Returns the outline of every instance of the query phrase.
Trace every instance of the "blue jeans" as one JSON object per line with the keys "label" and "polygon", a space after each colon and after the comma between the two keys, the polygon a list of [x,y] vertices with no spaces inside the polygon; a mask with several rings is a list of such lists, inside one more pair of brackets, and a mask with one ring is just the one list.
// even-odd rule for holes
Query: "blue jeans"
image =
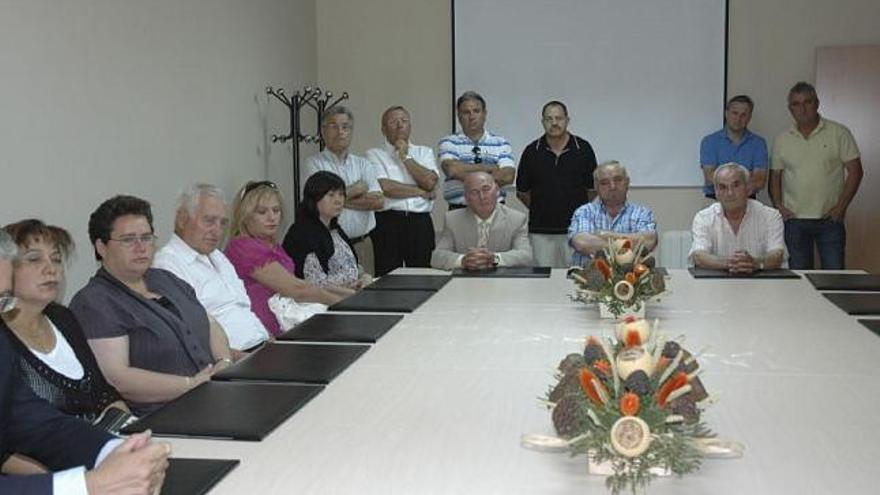
{"label": "blue jeans", "polygon": [[785,241],[789,254],[789,268],[794,269],[814,269],[814,243],[818,250],[822,269],[831,270],[837,270],[844,269],[844,263],[846,234],[843,222],[838,222],[828,219],[789,219],[784,222],[784,233]]}

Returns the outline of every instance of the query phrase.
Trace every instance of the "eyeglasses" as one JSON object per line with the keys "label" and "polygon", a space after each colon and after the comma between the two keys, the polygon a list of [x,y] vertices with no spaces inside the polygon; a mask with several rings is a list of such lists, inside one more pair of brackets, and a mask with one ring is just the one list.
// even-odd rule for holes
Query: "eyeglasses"
{"label": "eyeglasses", "polygon": [[247,194],[255,189],[265,186],[277,191],[278,187],[274,182],[270,181],[251,181],[253,182],[248,182],[242,191],[240,199],[244,199]]}
{"label": "eyeglasses", "polygon": [[480,164],[484,161],[483,160],[480,147],[476,145],[472,148],[472,152],[474,156],[473,161],[474,164]]}
{"label": "eyeglasses", "polygon": [[119,242],[124,248],[132,249],[136,244],[151,245],[156,241],[157,237],[156,235],[151,233],[138,236],[139,235],[128,235],[115,239],[111,238],[107,240],[109,241]]}
{"label": "eyeglasses", "polygon": [[5,313],[10,311],[14,309],[16,304],[16,297],[8,293],[4,293],[6,294],[0,295],[0,313]]}

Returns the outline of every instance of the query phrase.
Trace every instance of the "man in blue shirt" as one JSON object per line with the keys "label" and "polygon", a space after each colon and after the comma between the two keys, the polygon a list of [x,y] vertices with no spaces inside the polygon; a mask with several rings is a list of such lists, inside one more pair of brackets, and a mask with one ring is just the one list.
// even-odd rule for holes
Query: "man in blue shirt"
{"label": "man in blue shirt", "polygon": [[713,180],[715,168],[729,162],[740,164],[750,171],[751,182],[749,194],[753,198],[766,184],[769,161],[766,143],[764,139],[748,130],[748,126],[754,106],[752,99],[745,95],[738,95],[728,100],[725,111],[725,127],[703,138],[700,149],[700,162],[704,177],[704,193],[707,198],[715,199]]}
{"label": "man in blue shirt", "polygon": [[594,183],[598,196],[595,200],[581,206],[574,212],[568,231],[569,242],[575,251],[572,260],[573,265],[582,266],[594,253],[607,245],[609,238],[619,238],[624,237],[632,239],[634,243],[643,242],[648,251],[653,250],[657,243],[656,224],[651,209],[638,204],[627,201],[627,194],[630,181],[626,168],[617,161],[609,161],[601,164],[594,170]]}

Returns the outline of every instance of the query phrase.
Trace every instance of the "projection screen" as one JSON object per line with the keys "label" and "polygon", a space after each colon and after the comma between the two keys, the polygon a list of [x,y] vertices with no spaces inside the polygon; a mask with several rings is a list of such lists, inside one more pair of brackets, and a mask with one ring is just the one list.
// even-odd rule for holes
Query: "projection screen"
{"label": "projection screen", "polygon": [[510,139],[517,159],[524,146],[541,135],[540,109],[548,100],[559,99],[568,106],[571,119],[569,130],[592,143],[599,161],[617,159],[629,168],[633,186],[699,186],[702,182],[699,161],[699,146],[702,136],[722,127],[726,72],[726,0],[453,0],[454,61],[453,86],[456,96],[469,89],[475,90],[487,98],[488,116],[487,128]]}

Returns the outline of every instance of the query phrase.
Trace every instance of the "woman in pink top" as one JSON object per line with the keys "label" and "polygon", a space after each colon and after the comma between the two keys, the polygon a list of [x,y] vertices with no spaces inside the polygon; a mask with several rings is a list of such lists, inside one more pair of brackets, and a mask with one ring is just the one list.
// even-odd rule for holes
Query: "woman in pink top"
{"label": "woman in pink top", "polygon": [[283,330],[268,305],[268,299],[277,293],[294,299],[298,302],[316,302],[330,305],[339,301],[341,297],[330,293],[294,276],[294,263],[278,242],[277,237],[283,218],[282,197],[276,185],[270,181],[247,182],[239,192],[233,205],[233,214],[231,230],[232,237],[224,251],[244,284],[254,311],[268,330],[277,337]]}

